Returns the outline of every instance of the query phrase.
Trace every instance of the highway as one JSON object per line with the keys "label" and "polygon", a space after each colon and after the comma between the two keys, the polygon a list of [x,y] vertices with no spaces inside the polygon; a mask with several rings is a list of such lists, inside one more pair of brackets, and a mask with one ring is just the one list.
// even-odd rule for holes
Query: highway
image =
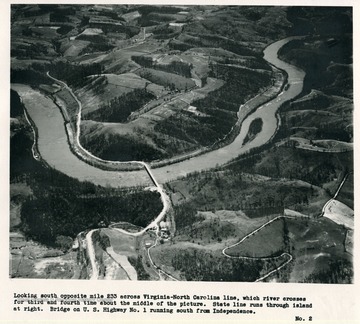
{"label": "highway", "polygon": [[[240,132],[233,142],[223,147],[179,162],[153,169],[152,174],[158,183],[165,183],[193,172],[210,169],[228,162],[252,149],[263,145],[270,141],[278,129],[279,122],[277,111],[283,103],[297,96],[302,90],[305,73],[297,68],[278,59],[277,52],[281,47],[293,38],[287,38],[269,45],[264,51],[264,56],[267,61],[288,74],[288,86],[274,99],[259,107],[243,121]],[[75,134],[66,134],[75,137],[73,142],[69,141],[76,147],[71,150],[66,136],[62,139],[52,138],[52,150],[39,146],[39,150],[43,159],[60,171],[78,179],[90,181],[104,186],[104,182],[113,187],[122,187],[139,185],[148,186],[148,179],[138,171],[125,172],[117,171],[122,181],[117,181],[112,171],[101,170],[90,165],[85,166],[83,159],[97,161],[111,165],[133,164],[139,166],[142,161],[130,161],[126,162],[108,161],[99,158],[83,148],[80,142],[81,111],[83,106],[71,89],[64,82],[48,76],[67,89],[79,106]],[[260,118],[264,121],[262,130],[255,139],[242,145],[251,123],[255,118]],[[51,139],[52,134],[48,127],[36,124],[39,129],[39,137],[45,137]],[[64,152],[68,157],[62,160],[53,158],[54,150]],[[19,91],[20,97],[32,96],[29,88],[24,91]],[[81,155],[79,160],[69,156],[74,155],[74,151]],[[79,168],[84,171],[78,172]],[[31,112],[29,108],[30,118]]]}
{"label": "highway", "polygon": [[[233,142],[224,147],[177,163],[151,170],[148,164],[142,161],[117,162],[102,160],[83,148],[80,142],[80,133],[82,105],[72,90],[66,83],[51,76],[47,73],[50,78],[68,90],[78,105],[78,110],[75,134],[64,132],[70,128],[63,128],[65,137],[51,139],[52,129],[42,123],[36,123],[39,114],[34,113],[34,121],[38,130],[38,137],[50,139],[52,145],[44,147],[39,142],[39,149],[41,157],[54,167],[60,171],[77,178],[99,184],[99,178],[108,180],[107,184],[114,187],[134,186],[134,182],[147,186],[150,180],[154,185],[154,189],[160,193],[163,206],[162,210],[148,226],[137,233],[130,233],[120,229],[116,230],[132,235],[142,235],[148,228],[155,228],[159,231],[159,223],[165,216],[170,207],[170,199],[163,188],[161,184],[196,171],[213,168],[219,165],[224,164],[255,147],[264,146],[274,135],[278,128],[278,120],[277,111],[283,103],[297,96],[302,90],[305,73],[297,68],[278,59],[277,51],[294,37],[281,40],[270,45],[264,50],[264,57],[269,63],[286,72],[288,76],[286,90],[282,91],[276,98],[259,107],[243,121],[240,133]],[[115,176],[113,171],[100,170],[87,164],[79,158],[74,158],[73,150],[87,159],[114,164],[132,163],[141,166],[146,172],[148,178],[139,175],[139,171],[117,172],[121,180]],[[86,236],[86,246],[92,268],[90,279],[98,279],[98,271],[95,258],[95,252],[91,237],[95,230],[91,230]],[[264,121],[262,130],[255,139],[243,145],[242,144],[251,123],[255,118],[260,118]],[[37,97],[41,98],[42,94],[33,90],[29,87],[19,85],[17,89],[20,97],[30,101]],[[73,156],[68,159],[53,159],[54,150],[63,153],[64,149]],[[28,107],[30,117],[37,104]],[[69,145],[74,145],[76,149],[70,150]],[[55,116],[54,121],[59,122],[59,117]],[[152,262],[149,247],[148,252],[149,258]],[[88,171],[84,172],[83,168],[85,164]],[[73,140],[67,141],[68,137],[74,137]],[[57,113],[53,108],[53,116]],[[224,248],[223,254],[228,257],[226,253]],[[43,106],[49,105],[48,101]],[[69,164],[64,166],[69,160]]]}

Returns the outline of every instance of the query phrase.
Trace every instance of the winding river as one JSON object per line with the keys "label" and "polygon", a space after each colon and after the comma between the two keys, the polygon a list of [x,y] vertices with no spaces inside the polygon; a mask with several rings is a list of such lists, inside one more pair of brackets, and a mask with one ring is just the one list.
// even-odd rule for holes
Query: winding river
{"label": "winding river", "polygon": [[[277,114],[279,107],[285,102],[296,97],[302,91],[305,72],[294,66],[280,60],[277,55],[280,48],[295,37],[289,37],[276,42],[268,46],[264,51],[264,59],[276,67],[285,71],[288,75],[288,86],[276,98],[261,106],[244,120],[240,132],[233,142],[219,149],[170,165],[153,169],[152,174],[160,184],[168,182],[192,172],[210,169],[226,163],[251,149],[266,144],[277,131],[279,121]],[[27,85],[19,84],[12,84],[12,89],[17,91],[31,118],[37,127],[37,133],[38,149],[42,158],[51,166],[67,175],[83,181],[89,181],[102,186],[119,187],[148,186],[153,184],[145,170],[121,172],[117,171],[105,171],[92,166],[77,158],[71,151],[69,146],[63,117],[59,109],[52,100]],[[251,141],[242,145],[251,123],[255,118],[260,118],[264,121],[262,131]]]}

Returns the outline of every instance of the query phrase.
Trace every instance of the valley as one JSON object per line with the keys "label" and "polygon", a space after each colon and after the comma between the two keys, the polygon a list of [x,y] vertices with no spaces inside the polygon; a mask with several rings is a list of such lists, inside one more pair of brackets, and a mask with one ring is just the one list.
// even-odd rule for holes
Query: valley
{"label": "valley", "polygon": [[[353,174],[351,60],[348,40],[351,36],[351,12],[345,7],[340,13],[322,8],[316,10],[270,7],[196,6],[192,7],[150,6],[113,6],[111,10],[88,5],[14,5],[12,9],[12,42],[11,87],[12,91],[11,176],[11,276],[136,280],[252,281],[352,283]],[[328,30],[322,20],[329,14],[346,23],[342,30]],[[300,57],[305,50],[323,63],[316,75],[313,70],[316,65],[302,64]],[[298,17],[319,30],[319,35],[297,32]],[[326,84],[317,75],[332,76]],[[328,45],[333,49],[325,54],[323,47]],[[33,227],[41,219],[42,227]],[[272,243],[263,247],[264,240]],[[334,70],[342,72],[333,77]],[[323,234],[317,238],[320,227]]]}

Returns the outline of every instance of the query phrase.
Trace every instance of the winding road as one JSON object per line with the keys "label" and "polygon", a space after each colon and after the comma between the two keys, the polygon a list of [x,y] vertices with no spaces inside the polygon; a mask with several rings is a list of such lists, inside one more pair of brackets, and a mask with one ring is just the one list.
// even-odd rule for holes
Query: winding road
{"label": "winding road", "polygon": [[[156,190],[160,193],[163,204],[163,209],[155,219],[144,229],[136,233],[130,233],[123,230],[116,229],[130,235],[140,235],[150,228],[158,228],[158,223],[163,219],[170,207],[170,200],[161,184],[196,171],[206,170],[224,164],[254,148],[264,145],[272,138],[278,129],[279,121],[277,113],[281,105],[299,95],[302,90],[305,73],[296,67],[280,60],[277,56],[279,49],[285,44],[296,37],[289,37],[269,45],[264,51],[264,57],[269,63],[286,72],[288,76],[286,90],[282,91],[276,98],[259,107],[243,121],[240,132],[233,142],[219,149],[176,163],[151,170],[147,163],[140,161],[129,161],[143,167],[142,170],[122,172],[101,170],[86,163],[74,155],[69,146],[68,140],[70,136],[70,142],[78,148],[85,157],[107,163],[125,163],[123,162],[105,161],[95,156],[83,148],[80,142],[81,111],[82,107],[81,103],[67,84],[48,75],[48,76],[68,90],[79,106],[75,135],[66,133],[70,127],[64,127],[64,120],[58,107],[48,98],[39,92],[26,85],[13,84],[12,88],[17,91],[24,104],[31,119],[37,127],[38,139],[37,145],[41,156],[48,164],[62,172],[81,181],[90,181],[99,185],[106,185],[114,187],[149,186],[149,182],[154,184]],[[94,248],[91,237],[94,230],[90,230],[86,236],[86,244],[92,268],[90,279],[96,279],[98,275]],[[252,121],[260,117],[264,121],[262,130],[252,141],[242,144]],[[222,253],[227,256],[225,248]]]}
{"label": "winding road", "polygon": [[[274,99],[261,106],[243,121],[240,132],[233,142],[219,149],[173,164],[153,169],[152,174],[158,183],[165,183],[194,172],[213,168],[219,165],[223,165],[254,148],[264,145],[273,137],[277,130],[279,122],[277,112],[283,103],[295,97],[301,93],[305,74],[303,71],[278,59],[276,54],[280,48],[294,37],[281,40],[270,45],[264,50],[264,57],[267,61],[288,74],[288,87]],[[47,163],[65,174],[83,181],[89,181],[103,186],[120,187],[149,186],[149,177],[144,170],[121,172],[108,171],[99,169],[86,163],[77,157],[70,149],[62,114],[54,103],[39,92],[26,85],[13,84],[12,88],[17,91],[27,109],[30,117],[38,128],[38,148],[41,156]],[[264,121],[262,130],[255,139],[242,145],[252,121],[258,117]],[[75,142],[77,147],[82,148],[79,142],[81,117],[81,103],[66,84],[61,81],[62,86],[66,87],[79,105]],[[82,149],[83,153],[90,158],[113,164],[113,161],[105,161]],[[51,109],[51,116],[44,118],[48,113]],[[132,163],[141,164],[139,160]],[[58,135],[62,131],[62,136]],[[33,104],[35,99],[37,103]],[[43,105],[39,104],[43,101]]]}
{"label": "winding road", "polygon": [[322,217],[324,215],[325,211],[330,203],[334,200],[336,200],[337,197],[340,191],[343,186],[349,175],[350,174],[346,174],[341,182],[338,187],[333,197],[328,200],[323,207],[322,210],[320,217]]}
{"label": "winding road", "polygon": [[98,271],[98,267],[97,267],[95,254],[94,245],[92,241],[92,234],[98,229],[93,229],[88,232],[86,236],[86,240],[87,254],[88,254],[91,265],[92,271],[91,276],[89,276],[90,281],[91,280],[94,280],[98,279],[99,272]]}
{"label": "winding road", "polygon": [[249,238],[250,237],[260,231],[265,227],[269,225],[275,221],[284,218],[288,218],[293,219],[296,217],[290,216],[278,216],[263,224],[245,236],[238,242],[235,243],[227,247],[226,247],[222,250],[222,254],[226,257],[234,259],[255,260],[274,260],[283,258],[284,256],[288,257],[288,260],[287,260],[283,263],[274,269],[254,281],[257,282],[262,281],[274,273],[278,271],[284,267],[293,260],[293,259],[292,255],[286,252],[282,253],[280,256],[270,257],[256,257],[238,256],[234,256],[227,254],[227,250],[231,248],[239,245]]}

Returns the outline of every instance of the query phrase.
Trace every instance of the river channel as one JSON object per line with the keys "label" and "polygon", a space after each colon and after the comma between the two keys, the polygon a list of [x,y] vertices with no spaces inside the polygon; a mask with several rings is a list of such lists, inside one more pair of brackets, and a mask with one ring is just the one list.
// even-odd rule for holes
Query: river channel
{"label": "river channel", "polygon": [[[264,51],[264,58],[274,66],[285,71],[288,75],[288,86],[276,98],[261,106],[244,120],[240,132],[233,142],[219,149],[170,165],[153,169],[152,172],[156,180],[160,183],[165,183],[192,172],[210,169],[226,163],[253,148],[261,146],[267,143],[277,131],[278,123],[277,111],[283,103],[297,96],[302,91],[305,72],[294,66],[280,60],[277,54],[280,48],[295,37],[289,37],[276,42],[268,46]],[[70,149],[65,129],[63,117],[59,109],[51,100],[29,86],[21,84],[12,84],[12,89],[17,91],[31,118],[37,127],[38,143],[38,149],[42,158],[51,166],[63,173],[83,181],[89,181],[102,186],[119,187],[148,186],[152,184],[145,170],[128,172],[110,171],[101,170],[86,163],[74,155]],[[262,118],[263,122],[262,131],[251,141],[242,145],[251,123],[255,118]]]}

